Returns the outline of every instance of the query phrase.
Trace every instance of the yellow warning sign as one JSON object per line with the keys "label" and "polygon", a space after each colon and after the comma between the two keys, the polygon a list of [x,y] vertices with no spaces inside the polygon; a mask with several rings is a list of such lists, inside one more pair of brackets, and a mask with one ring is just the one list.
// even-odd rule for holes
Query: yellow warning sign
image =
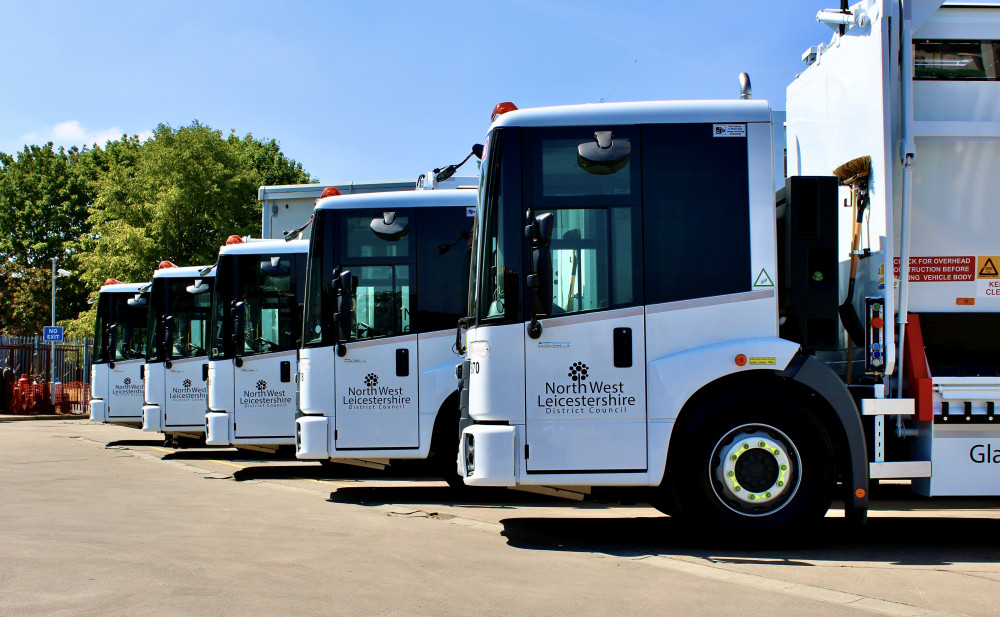
{"label": "yellow warning sign", "polygon": [[1000,279],[1000,270],[998,270],[997,264],[1000,264],[1000,256],[977,256],[977,279]]}
{"label": "yellow warning sign", "polygon": [[776,357],[749,357],[749,365],[776,365]]}

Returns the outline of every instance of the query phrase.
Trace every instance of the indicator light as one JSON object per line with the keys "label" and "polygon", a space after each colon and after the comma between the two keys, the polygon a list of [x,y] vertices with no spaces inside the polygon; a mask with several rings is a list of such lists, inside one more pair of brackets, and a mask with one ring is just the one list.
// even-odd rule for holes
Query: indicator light
{"label": "indicator light", "polygon": [[741,367],[747,365],[747,356],[743,354],[738,354],[735,358],[735,364]]}
{"label": "indicator light", "polygon": [[875,317],[871,320],[871,324],[873,328],[879,329],[883,328],[884,324],[884,320],[880,317]]}
{"label": "indicator light", "polygon": [[861,499],[863,499],[866,495],[866,490],[863,488],[857,488],[854,493],[856,498]]}

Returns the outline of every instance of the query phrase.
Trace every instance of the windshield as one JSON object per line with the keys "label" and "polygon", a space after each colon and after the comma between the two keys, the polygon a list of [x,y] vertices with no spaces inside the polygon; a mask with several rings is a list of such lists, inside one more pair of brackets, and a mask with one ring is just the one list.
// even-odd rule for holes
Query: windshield
{"label": "windshield", "polygon": [[[134,292],[103,292],[99,296],[94,343],[94,362],[99,364],[109,362],[143,358],[145,354],[148,298],[149,294],[138,294]],[[140,296],[140,306],[130,306],[127,301]]]}
{"label": "windshield", "polygon": [[[496,129],[490,136],[487,157],[482,166],[483,170],[480,186],[480,199],[477,217],[476,262],[478,270],[474,278],[476,285],[469,289],[470,298],[469,316],[475,315],[479,320],[502,319],[514,319],[520,312],[519,299],[520,241],[523,231],[520,227],[520,202],[507,193],[509,189],[501,173],[501,161],[512,156],[504,154],[503,142],[518,134],[506,129]],[[520,173],[518,169],[510,169],[508,176],[513,177]],[[504,166],[517,165],[517,161],[509,161]]]}
{"label": "windshield", "polygon": [[148,362],[158,362],[202,356],[206,355],[209,318],[214,277],[161,277],[154,279],[151,293],[148,329],[148,337],[146,358]]}
{"label": "windshield", "polygon": [[302,305],[305,291],[306,254],[300,253],[258,253],[260,254],[220,255],[216,279],[216,292],[213,298],[211,356],[213,360],[298,349],[301,330]]}
{"label": "windshield", "polygon": [[391,214],[376,209],[322,210],[316,212],[310,243],[309,270],[307,280],[303,343],[307,346],[325,346],[337,343],[334,320],[337,301],[333,272],[337,269],[350,272],[354,289],[352,299],[353,321],[345,328],[349,342],[415,333],[453,329],[464,312],[470,260],[474,208],[470,207],[440,206],[396,209],[394,213],[395,231],[387,234],[382,225]]}

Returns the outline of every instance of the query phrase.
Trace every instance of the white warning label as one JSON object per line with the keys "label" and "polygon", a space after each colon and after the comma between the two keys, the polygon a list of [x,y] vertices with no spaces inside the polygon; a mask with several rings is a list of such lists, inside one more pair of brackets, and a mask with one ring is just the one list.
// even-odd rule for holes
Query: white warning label
{"label": "white warning label", "polygon": [[713,124],[713,137],[746,137],[746,124]]}

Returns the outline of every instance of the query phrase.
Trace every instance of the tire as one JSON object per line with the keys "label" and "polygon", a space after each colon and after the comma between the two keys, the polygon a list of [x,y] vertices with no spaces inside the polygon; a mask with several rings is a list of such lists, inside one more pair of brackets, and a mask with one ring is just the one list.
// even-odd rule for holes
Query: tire
{"label": "tire", "polygon": [[456,394],[449,397],[439,410],[433,429],[430,451],[431,464],[437,474],[441,476],[452,489],[459,490],[465,490],[464,480],[457,470],[457,459],[460,441],[458,399]]}
{"label": "tire", "polygon": [[722,529],[727,534],[735,530],[766,534],[798,528],[820,520],[829,508],[835,483],[834,452],[826,431],[809,409],[791,396],[776,390],[745,389],[720,395],[702,407],[673,441],[680,448],[679,455],[671,456],[670,485],[660,489],[665,493],[672,489],[682,517],[710,529]]}

